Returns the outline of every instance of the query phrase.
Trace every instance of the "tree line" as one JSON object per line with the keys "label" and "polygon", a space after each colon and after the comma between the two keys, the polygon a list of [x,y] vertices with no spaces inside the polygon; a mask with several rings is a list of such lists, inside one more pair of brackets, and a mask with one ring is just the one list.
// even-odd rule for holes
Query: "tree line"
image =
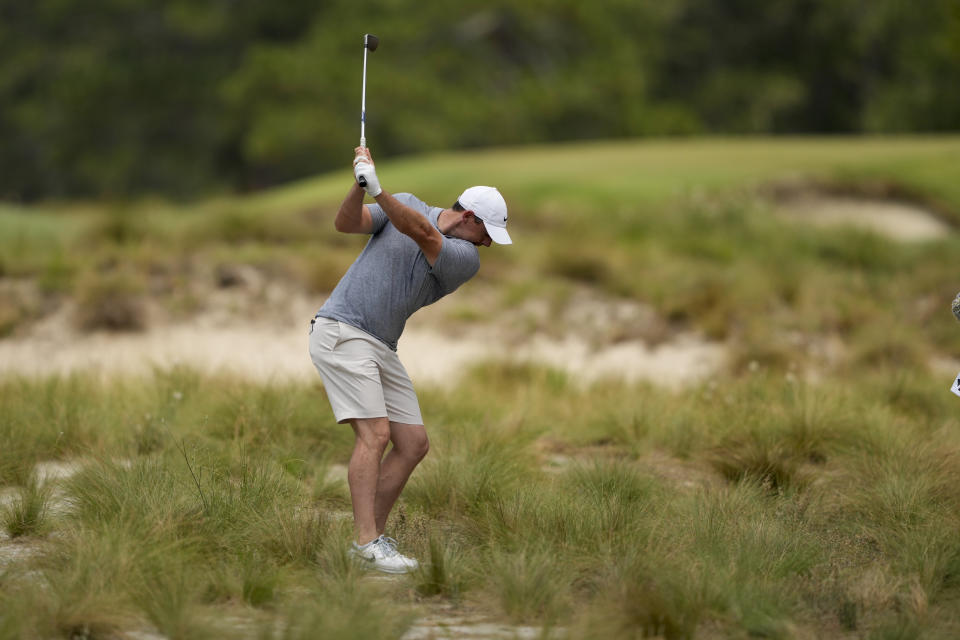
{"label": "tree line", "polygon": [[463,0],[459,2],[395,0],[0,0],[0,199],[25,201],[71,197],[127,197],[153,193],[182,200],[214,192],[259,189],[345,165],[358,141],[363,32],[377,33],[382,45],[369,59],[367,137],[378,158],[413,152],[584,139],[705,134],[870,133],[956,131],[960,118],[960,5],[956,0],[569,0]]}

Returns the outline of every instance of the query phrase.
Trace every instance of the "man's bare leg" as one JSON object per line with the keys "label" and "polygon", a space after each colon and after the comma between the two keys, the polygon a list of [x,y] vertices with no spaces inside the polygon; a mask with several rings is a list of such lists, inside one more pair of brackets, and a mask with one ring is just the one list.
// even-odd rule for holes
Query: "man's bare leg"
{"label": "man's bare leg", "polygon": [[391,437],[391,426],[387,417],[364,419],[351,419],[350,423],[354,430],[356,438],[355,445],[348,467],[348,480],[354,512],[355,531],[358,545],[363,545],[373,540],[379,536],[375,510],[383,454]]}
{"label": "man's bare leg", "polygon": [[374,509],[377,535],[384,533],[386,521],[391,510],[415,467],[422,460],[429,450],[429,443],[424,425],[419,425],[389,422],[390,439],[393,445],[381,464]]}

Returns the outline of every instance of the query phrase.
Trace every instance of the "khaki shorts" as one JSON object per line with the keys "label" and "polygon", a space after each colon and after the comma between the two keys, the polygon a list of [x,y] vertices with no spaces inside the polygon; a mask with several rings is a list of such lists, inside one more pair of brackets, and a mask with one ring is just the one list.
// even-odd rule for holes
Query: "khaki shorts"
{"label": "khaki shorts", "polygon": [[385,417],[394,422],[422,425],[423,421],[415,392],[410,378],[395,352],[373,336],[357,328],[329,318],[317,317],[312,325],[309,341],[310,356],[322,378],[327,395],[338,423],[343,423],[352,418],[368,418]]}

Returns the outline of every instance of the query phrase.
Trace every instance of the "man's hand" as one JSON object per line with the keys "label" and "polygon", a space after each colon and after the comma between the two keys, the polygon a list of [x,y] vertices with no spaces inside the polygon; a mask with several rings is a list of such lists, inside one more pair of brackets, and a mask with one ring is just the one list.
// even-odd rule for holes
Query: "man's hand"
{"label": "man's hand", "polygon": [[379,195],[382,191],[374,166],[365,161],[361,160],[355,164],[354,171],[358,184],[362,185],[364,189],[370,196],[375,197]]}
{"label": "man's hand", "polygon": [[359,146],[355,148],[355,155],[354,164],[356,164],[359,160],[363,159],[370,163],[370,164],[374,164],[370,151],[368,147]]}
{"label": "man's hand", "polygon": [[356,154],[353,164],[355,176],[358,182],[370,196],[374,197],[378,196],[382,192],[368,148],[363,147],[359,147],[355,150]]}

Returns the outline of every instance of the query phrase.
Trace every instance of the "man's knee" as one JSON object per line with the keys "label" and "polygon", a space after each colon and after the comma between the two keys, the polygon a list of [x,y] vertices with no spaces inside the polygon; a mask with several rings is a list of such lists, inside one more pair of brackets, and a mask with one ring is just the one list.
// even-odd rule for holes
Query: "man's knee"
{"label": "man's knee", "polygon": [[418,462],[426,456],[430,447],[428,438],[425,431],[421,429],[409,438],[405,440],[403,453],[409,458]]}
{"label": "man's knee", "polygon": [[392,440],[395,452],[407,459],[417,463],[424,458],[429,450],[429,441],[424,426],[419,424],[408,424],[391,422]]}
{"label": "man's knee", "polygon": [[412,454],[414,458],[418,461],[422,460],[428,454],[430,446],[429,441],[425,431],[420,438],[419,436],[415,441]]}
{"label": "man's knee", "polygon": [[358,419],[351,421],[355,431],[358,443],[373,451],[381,453],[385,450],[390,440],[390,428],[389,421],[385,418],[380,419]]}

